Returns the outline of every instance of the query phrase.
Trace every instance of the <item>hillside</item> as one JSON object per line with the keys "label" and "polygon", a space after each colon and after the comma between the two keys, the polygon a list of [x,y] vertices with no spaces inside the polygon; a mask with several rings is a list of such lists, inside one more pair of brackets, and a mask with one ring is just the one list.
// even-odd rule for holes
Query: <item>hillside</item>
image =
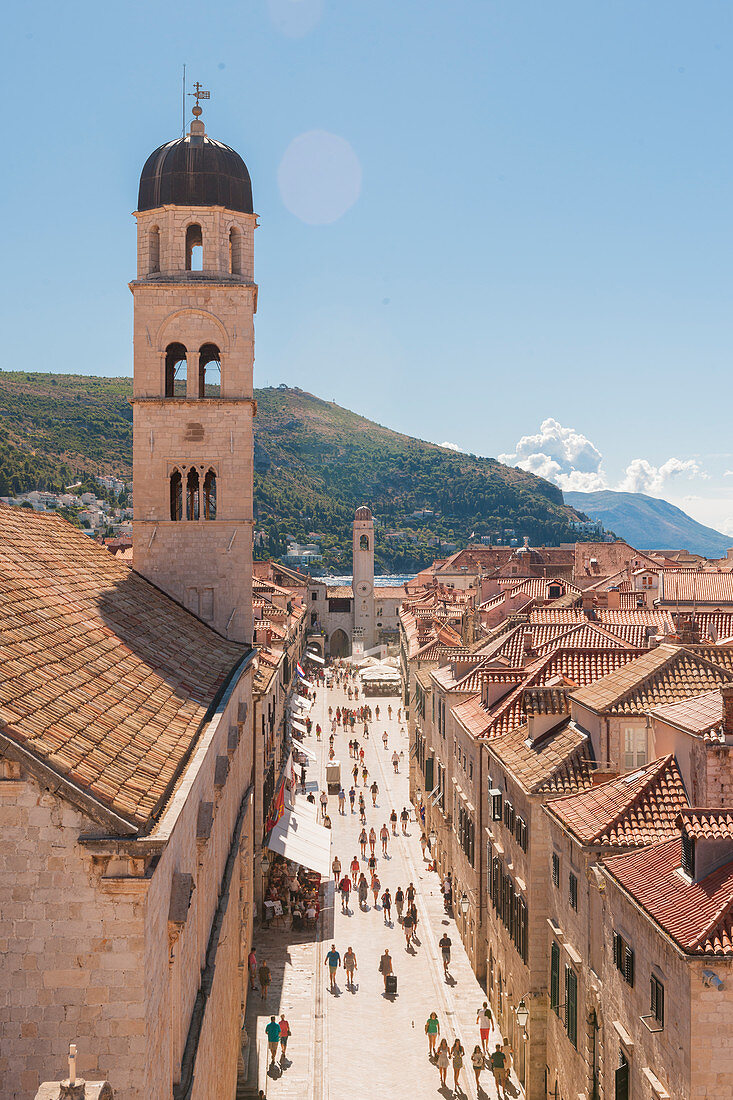
{"label": "hillside", "polygon": [[569,492],[564,493],[566,502],[597,520],[634,546],[642,550],[684,548],[691,552],[711,557],[723,557],[732,541],[731,537],[697,522],[677,507],[663,500],[649,497],[643,494],[603,491],[591,493]]}
{"label": "hillside", "polygon": [[[355,507],[366,501],[381,524],[377,553],[377,570],[412,570],[429,563],[440,551],[440,541],[464,544],[473,533],[502,538],[507,528],[537,544],[573,540],[575,513],[563,503],[561,490],[534,475],[504,466],[495,460],[465,455],[393,431],[299,389],[280,387],[257,390],[258,414],[255,424],[255,503],[257,527],[267,533],[261,553],[283,553],[287,535],[306,543],[312,533],[320,535],[327,567],[337,569],[350,565],[350,525]],[[131,477],[131,379],[0,371],[0,495],[36,488],[61,488],[73,475],[105,473]],[[434,514],[417,518],[413,512],[426,509]]]}

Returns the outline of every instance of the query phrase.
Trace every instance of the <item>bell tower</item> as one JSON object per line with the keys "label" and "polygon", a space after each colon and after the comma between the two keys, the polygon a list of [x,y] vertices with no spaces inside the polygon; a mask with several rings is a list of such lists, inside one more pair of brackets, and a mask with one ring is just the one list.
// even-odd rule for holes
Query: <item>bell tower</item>
{"label": "bell tower", "polygon": [[356,510],[353,525],[353,588],[354,610],[354,632],[355,644],[358,639],[362,639],[364,651],[376,645],[375,624],[374,580],[374,523],[371,511],[367,506],[361,506]]}
{"label": "bell tower", "polygon": [[253,261],[254,214],[250,178],[245,163],[235,151],[206,135],[199,99],[208,97],[197,84],[194,116],[188,134],[153,151],[141,174],[137,212],[137,277],[130,285],[134,300],[133,472],[134,499],[133,550],[134,568],[227,638],[241,642],[252,641],[253,420],[257,408],[253,396],[254,322],[257,300]]}

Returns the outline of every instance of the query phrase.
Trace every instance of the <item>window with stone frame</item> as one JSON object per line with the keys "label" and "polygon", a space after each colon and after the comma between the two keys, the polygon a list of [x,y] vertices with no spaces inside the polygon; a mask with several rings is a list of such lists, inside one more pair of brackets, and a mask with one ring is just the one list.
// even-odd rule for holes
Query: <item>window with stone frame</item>
{"label": "window with stone frame", "polygon": [[551,870],[553,886],[559,887],[560,883],[560,858],[557,852],[552,852],[552,859]]}
{"label": "window with stone frame", "polygon": [[664,1027],[665,1008],[664,1003],[664,985],[653,973],[650,978],[650,1013],[654,1020],[660,1027]]}
{"label": "window with stone frame", "polygon": [[634,951],[622,935],[615,931],[613,931],[612,949],[615,966],[621,974],[625,982],[629,985],[633,987],[634,983]]}

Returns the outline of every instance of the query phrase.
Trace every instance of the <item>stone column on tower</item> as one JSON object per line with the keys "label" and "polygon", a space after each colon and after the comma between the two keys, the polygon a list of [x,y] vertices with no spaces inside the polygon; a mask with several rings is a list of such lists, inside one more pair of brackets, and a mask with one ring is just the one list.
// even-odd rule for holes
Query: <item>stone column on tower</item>
{"label": "stone column on tower", "polygon": [[257,408],[253,396],[254,319],[257,303],[253,242],[256,225],[249,172],[237,152],[207,136],[197,104],[188,134],[153,151],[142,170],[137,211],[138,272],[130,286],[134,299],[133,471],[134,499],[133,554],[136,569],[224,636],[244,643],[252,640],[253,420]]}
{"label": "stone column on tower", "polygon": [[374,523],[371,511],[367,506],[361,506],[356,511],[353,526],[353,588],[354,610],[354,636],[355,642],[360,639],[365,651],[376,645],[374,581]]}

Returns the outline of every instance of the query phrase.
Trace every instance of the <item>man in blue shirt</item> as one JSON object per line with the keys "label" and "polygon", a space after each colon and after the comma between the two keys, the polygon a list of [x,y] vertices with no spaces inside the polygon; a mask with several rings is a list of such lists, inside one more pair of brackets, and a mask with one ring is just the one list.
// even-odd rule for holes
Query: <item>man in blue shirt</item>
{"label": "man in blue shirt", "polygon": [[276,1056],[278,1043],[280,1038],[280,1026],[276,1021],[275,1016],[271,1016],[270,1022],[265,1027],[271,1059],[271,1065],[274,1065]]}
{"label": "man in blue shirt", "polygon": [[336,973],[337,969],[340,964],[340,956],[333,943],[330,950],[326,955],[325,962],[329,969],[330,990],[334,991],[336,987]]}

